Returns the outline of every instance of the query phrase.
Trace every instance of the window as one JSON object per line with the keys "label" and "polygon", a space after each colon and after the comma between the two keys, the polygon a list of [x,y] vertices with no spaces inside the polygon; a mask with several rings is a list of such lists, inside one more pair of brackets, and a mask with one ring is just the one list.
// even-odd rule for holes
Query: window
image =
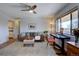
{"label": "window", "polygon": [[61,18],[61,28],[64,28],[64,33],[69,34],[70,34],[70,14],[67,15]]}
{"label": "window", "polygon": [[56,24],[56,32],[60,32],[60,19],[57,19]]}
{"label": "window", "polygon": [[73,29],[78,28],[79,21],[78,18],[78,10],[77,9],[74,11],[69,13],[65,16],[61,17],[58,19],[57,18],[56,25],[56,32],[60,32],[60,28],[64,28],[64,31],[62,31],[66,34],[72,34],[73,36]]}
{"label": "window", "polygon": [[77,10],[73,12],[72,15],[72,33],[73,35],[73,30],[74,28],[78,28],[78,10]]}

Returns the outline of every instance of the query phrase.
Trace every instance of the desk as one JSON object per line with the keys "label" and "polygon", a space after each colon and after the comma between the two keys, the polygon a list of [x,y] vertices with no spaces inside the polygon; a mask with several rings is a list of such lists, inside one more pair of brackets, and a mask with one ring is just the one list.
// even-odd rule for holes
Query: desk
{"label": "desk", "polygon": [[57,44],[55,42],[55,45],[59,46],[61,50],[61,54],[64,54],[65,51],[64,46],[65,40],[69,39],[71,38],[62,34],[49,34],[55,38],[60,39],[62,43],[61,42],[61,47]]}

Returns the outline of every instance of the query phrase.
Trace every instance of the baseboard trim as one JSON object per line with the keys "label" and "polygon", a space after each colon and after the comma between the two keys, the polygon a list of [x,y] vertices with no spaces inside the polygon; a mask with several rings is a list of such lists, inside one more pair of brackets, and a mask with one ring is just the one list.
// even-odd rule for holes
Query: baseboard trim
{"label": "baseboard trim", "polygon": [[16,41],[13,39],[10,40],[7,40],[9,41],[2,43],[4,44],[0,44],[0,49],[1,49],[13,43],[14,42]]}

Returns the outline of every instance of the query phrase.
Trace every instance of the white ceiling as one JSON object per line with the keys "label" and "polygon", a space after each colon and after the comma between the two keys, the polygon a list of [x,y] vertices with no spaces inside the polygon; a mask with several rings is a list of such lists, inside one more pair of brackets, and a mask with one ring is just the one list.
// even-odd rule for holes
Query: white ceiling
{"label": "white ceiling", "polygon": [[31,3],[27,5],[32,5],[36,4],[37,6],[38,7],[34,10],[38,13],[36,14],[30,13],[27,11],[20,11],[25,8],[19,7],[16,6],[21,6],[21,4],[19,3],[3,3],[1,4],[0,2],[0,12],[3,12],[7,15],[14,18],[18,17],[22,18],[31,17],[44,17],[50,15],[54,16],[57,12],[65,6],[68,4],[64,3]]}

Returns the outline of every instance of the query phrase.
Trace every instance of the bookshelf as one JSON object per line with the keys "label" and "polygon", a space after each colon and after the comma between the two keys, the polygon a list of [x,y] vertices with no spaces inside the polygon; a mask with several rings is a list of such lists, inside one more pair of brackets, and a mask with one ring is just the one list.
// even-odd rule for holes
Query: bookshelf
{"label": "bookshelf", "polygon": [[14,30],[14,26],[15,28],[14,21],[13,20],[9,20],[8,23],[9,35],[9,40],[14,39],[14,32],[13,34]]}

